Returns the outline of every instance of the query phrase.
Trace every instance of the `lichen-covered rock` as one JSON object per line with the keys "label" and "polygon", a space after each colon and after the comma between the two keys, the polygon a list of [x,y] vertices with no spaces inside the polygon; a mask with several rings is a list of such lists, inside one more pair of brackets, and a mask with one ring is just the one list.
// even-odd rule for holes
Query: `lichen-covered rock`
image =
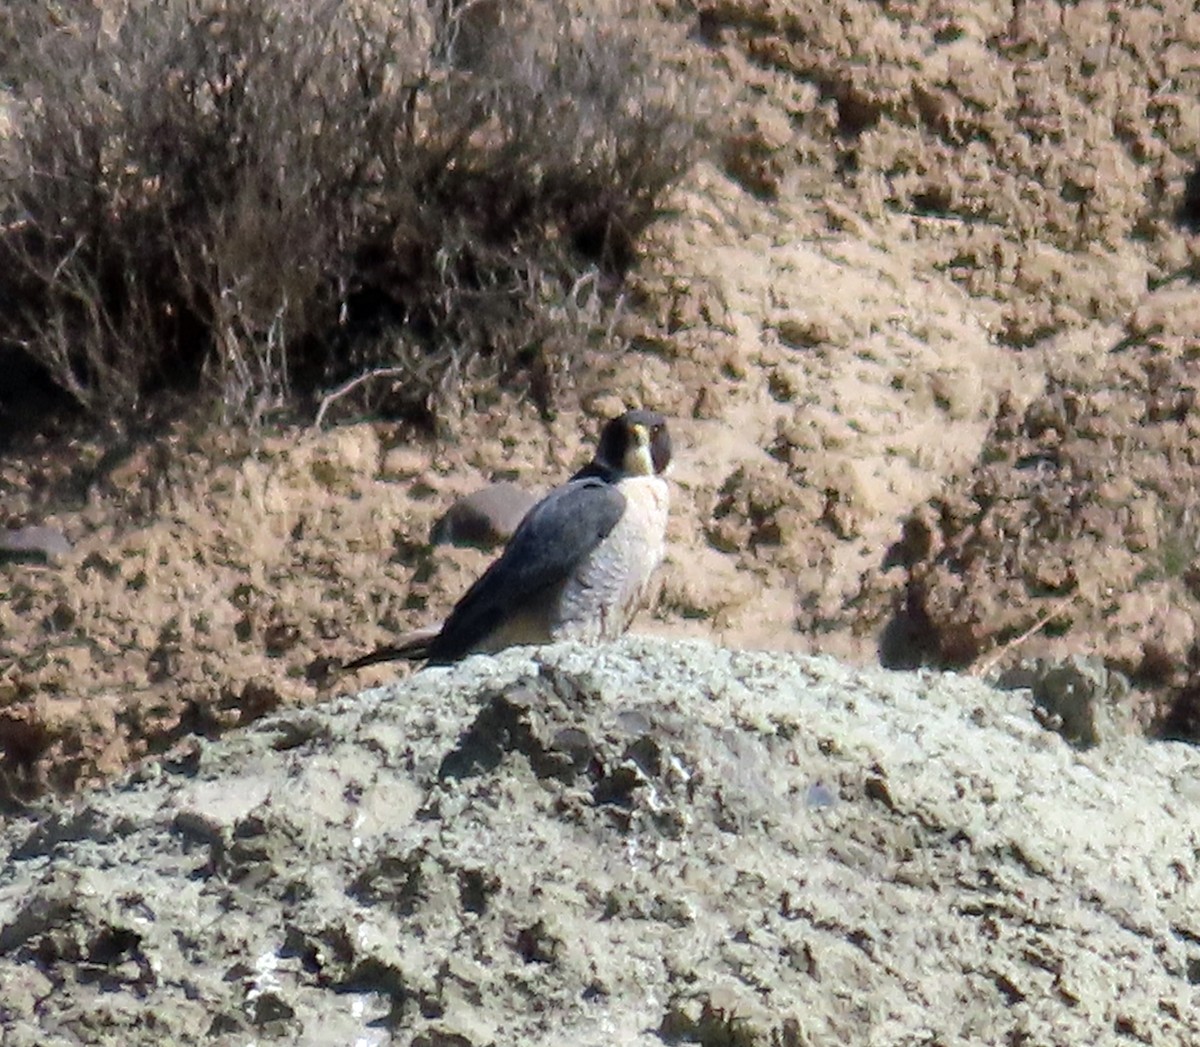
{"label": "lichen-covered rock", "polygon": [[1124,1036],[1155,1044],[1192,1044],[1200,1037],[1200,888],[1193,873],[1200,832],[1200,754],[1185,745],[1116,737],[1082,752],[1036,722],[1030,697],[950,675],[858,672],[828,659],[732,652],[704,645],[630,639],[608,647],[561,646],[480,658],[312,710],[283,712],[36,820],[12,822],[0,835],[0,1036],[5,1045],[239,1042],[600,1045],[693,1042],[742,1044],[1101,1043]]}

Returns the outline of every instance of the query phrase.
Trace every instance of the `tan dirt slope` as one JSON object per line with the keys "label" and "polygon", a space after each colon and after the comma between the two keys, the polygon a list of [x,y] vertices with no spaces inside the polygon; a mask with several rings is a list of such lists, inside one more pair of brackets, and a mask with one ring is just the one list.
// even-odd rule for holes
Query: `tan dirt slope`
{"label": "tan dirt slope", "polygon": [[585,362],[562,392],[557,418],[544,422],[516,392],[497,395],[478,414],[468,405],[437,442],[394,426],[361,424],[252,439],[186,429],[118,449],[101,444],[44,449],[0,464],[4,527],[39,521],[60,527],[76,548],[56,565],[0,564],[0,765],[10,793],[72,788],[199,732],[212,733],[355,685],[330,679],[327,664],[442,615],[487,559],[481,552],[427,549],[428,528],[454,497],[498,477],[545,488],[585,458],[601,417],[631,403],[669,412],[677,442],[676,503],[662,603],[637,626],[647,632],[710,637],[733,645],[821,651],[896,665],[988,666],[1035,655],[1093,654],[1134,679],[1133,712],[1142,724],[1192,735],[1200,587],[1193,564],[1200,542],[1197,380],[1200,316],[1186,186],[1200,154],[1200,16],[1190,3],[842,3],[712,3],[666,10],[692,28],[686,60],[708,77],[721,114],[713,155],[696,168],[650,236],[622,321],[627,353]]}

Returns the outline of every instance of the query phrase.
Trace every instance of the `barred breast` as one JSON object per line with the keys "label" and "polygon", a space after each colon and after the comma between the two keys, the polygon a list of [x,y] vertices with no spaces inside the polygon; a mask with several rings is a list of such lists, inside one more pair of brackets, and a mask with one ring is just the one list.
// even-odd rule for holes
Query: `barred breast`
{"label": "barred breast", "polygon": [[650,595],[654,575],[663,560],[670,493],[666,481],[658,476],[638,476],[624,479],[617,485],[626,500],[625,511],[615,527],[563,585],[557,599],[550,631],[554,639],[613,639],[623,634]]}

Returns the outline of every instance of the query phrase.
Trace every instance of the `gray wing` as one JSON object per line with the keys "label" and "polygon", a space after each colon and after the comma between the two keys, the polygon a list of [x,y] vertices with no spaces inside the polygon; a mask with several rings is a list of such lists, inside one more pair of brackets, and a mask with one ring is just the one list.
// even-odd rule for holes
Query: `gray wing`
{"label": "gray wing", "polygon": [[448,662],[464,657],[498,627],[510,613],[567,579],[576,566],[610,533],[625,511],[625,498],[617,488],[600,480],[591,478],[572,481],[556,489],[534,506],[522,521],[502,554],[457,603],[438,636],[430,644],[428,656],[431,663]]}

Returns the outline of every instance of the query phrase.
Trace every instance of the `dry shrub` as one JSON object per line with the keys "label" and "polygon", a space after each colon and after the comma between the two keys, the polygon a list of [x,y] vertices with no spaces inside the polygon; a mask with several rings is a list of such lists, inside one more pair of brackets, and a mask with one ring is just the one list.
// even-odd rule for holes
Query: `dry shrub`
{"label": "dry shrub", "polygon": [[162,391],[200,391],[222,403],[226,416],[253,421],[370,367],[400,368],[385,405],[400,410],[421,409],[531,367],[553,369],[544,354],[563,344],[563,323],[574,322],[573,338],[602,338],[622,272],[635,256],[638,237],[695,153],[697,92],[647,49],[648,32],[667,32],[666,24],[602,5],[572,10],[566,3],[434,2],[395,5],[337,0],[170,0],[99,9],[89,0],[8,6],[0,16],[14,126],[0,154],[0,351],[18,349],[38,362],[77,403],[99,417],[130,417]]}

